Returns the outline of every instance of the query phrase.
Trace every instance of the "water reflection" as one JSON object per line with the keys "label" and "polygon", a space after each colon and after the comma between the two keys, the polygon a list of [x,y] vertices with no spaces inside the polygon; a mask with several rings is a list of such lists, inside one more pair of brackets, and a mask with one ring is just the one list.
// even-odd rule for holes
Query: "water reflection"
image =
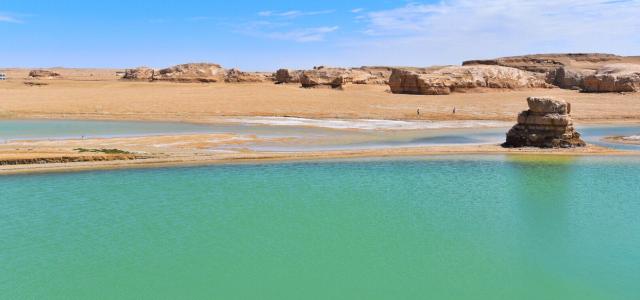
{"label": "water reflection", "polygon": [[507,156],[506,162],[514,182],[508,186],[512,186],[514,216],[518,218],[515,223],[518,227],[518,245],[521,250],[522,259],[536,265],[543,261],[548,265],[540,267],[547,269],[556,269],[562,263],[567,251],[567,238],[569,234],[568,221],[570,212],[569,201],[572,197],[571,182],[577,158],[570,156]]}

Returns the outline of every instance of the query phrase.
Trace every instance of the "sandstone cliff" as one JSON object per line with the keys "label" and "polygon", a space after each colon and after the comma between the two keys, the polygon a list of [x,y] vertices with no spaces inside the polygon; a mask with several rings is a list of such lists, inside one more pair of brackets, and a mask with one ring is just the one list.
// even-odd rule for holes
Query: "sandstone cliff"
{"label": "sandstone cliff", "polygon": [[313,70],[306,70],[301,73],[300,78],[300,82],[302,86],[306,88],[321,87],[340,88],[346,83],[351,81],[350,73],[346,69],[338,68],[315,67]]}
{"label": "sandstone cliff", "polygon": [[299,83],[300,81],[300,76],[302,72],[302,71],[297,70],[283,69],[278,69],[274,75],[275,81],[276,84],[287,83]]}
{"label": "sandstone cliff", "polygon": [[431,95],[446,95],[456,91],[464,91],[477,88],[491,88],[506,89],[529,88],[543,88],[548,86],[542,77],[533,73],[513,68],[498,66],[474,65],[476,66],[453,66],[438,68],[434,70],[428,70],[423,73],[419,71],[400,69],[394,69],[389,80],[389,85],[392,93],[418,94]]}
{"label": "sandstone cliff", "polygon": [[[575,89],[596,92],[605,92],[628,91],[629,84],[623,83],[624,88],[616,88],[611,82],[616,80],[606,76],[600,76],[592,77],[598,73],[602,73],[607,71],[599,71],[608,65],[625,63],[623,64],[629,64],[640,65],[640,57],[635,57],[631,56],[627,57],[610,54],[594,53],[570,53],[566,54],[543,54],[507,57],[485,60],[474,60],[462,62],[464,66],[479,65],[495,65],[511,67],[523,70],[544,74],[547,83],[566,89]],[[585,87],[585,78],[590,77],[590,87]],[[634,80],[633,78],[621,80],[623,81]],[[600,88],[597,86],[605,86],[608,88]],[[625,76],[621,74],[621,78]]]}
{"label": "sandstone cliff", "polygon": [[183,82],[202,82],[206,83],[211,82],[222,82],[225,78],[225,71],[219,64],[203,63],[191,63],[178,65],[168,68],[162,69],[154,73],[153,80]]}
{"label": "sandstone cliff", "polygon": [[263,82],[269,80],[269,76],[266,74],[254,72],[244,72],[237,69],[230,69],[226,71],[226,72],[224,81],[228,83],[248,83]]}
{"label": "sandstone cliff", "polygon": [[621,63],[619,64],[614,64],[606,65],[597,70],[594,74],[585,77],[583,81],[583,90],[586,92],[636,92],[640,91],[640,64],[627,64]]}
{"label": "sandstone cliff", "polygon": [[137,67],[139,68],[131,69],[126,69],[122,79],[133,80],[145,80],[149,81],[153,80],[154,72],[154,70],[150,68],[144,67]]}
{"label": "sandstone cliff", "polygon": [[42,70],[38,69],[40,70],[31,70],[28,75],[30,78],[43,79],[49,79],[60,78],[61,76],[59,73],[48,70]]}
{"label": "sandstone cliff", "polygon": [[572,120],[570,116],[571,108],[570,104],[563,100],[546,97],[529,97],[527,101],[529,109],[519,114],[517,124],[510,129],[506,136],[506,142],[502,145],[505,147],[530,147],[553,148],[567,148],[585,146],[585,142],[580,139],[580,134],[574,129]]}

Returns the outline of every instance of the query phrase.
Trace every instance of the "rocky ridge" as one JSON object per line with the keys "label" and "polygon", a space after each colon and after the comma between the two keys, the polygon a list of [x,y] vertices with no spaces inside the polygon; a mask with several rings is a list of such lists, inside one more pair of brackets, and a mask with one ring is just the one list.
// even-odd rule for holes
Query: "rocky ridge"
{"label": "rocky ridge", "polygon": [[512,89],[523,88],[545,88],[549,86],[544,79],[534,73],[513,68],[500,66],[475,65],[473,66],[451,66],[422,71],[402,69],[394,69],[391,74],[389,81],[389,85],[392,93],[416,94],[431,95],[447,95],[456,91],[465,91],[478,88]]}
{"label": "rocky ridge", "polygon": [[640,57],[628,57],[611,54],[595,53],[567,53],[565,54],[544,54],[506,57],[484,60],[472,60],[463,62],[463,66],[482,65],[496,65],[510,67],[532,72],[543,74],[547,83],[551,84],[564,89],[575,89],[587,92],[619,92],[640,91],[640,81],[637,76],[624,71],[615,74],[609,73],[611,69],[624,63],[626,70],[640,65]]}

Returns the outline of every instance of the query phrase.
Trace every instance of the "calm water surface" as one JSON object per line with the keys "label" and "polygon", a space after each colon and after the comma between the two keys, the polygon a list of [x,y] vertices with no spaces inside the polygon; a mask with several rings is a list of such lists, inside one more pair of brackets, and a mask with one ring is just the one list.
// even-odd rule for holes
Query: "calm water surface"
{"label": "calm water surface", "polygon": [[[284,126],[242,123],[197,124],[172,122],[99,121],[73,120],[0,120],[0,143],[14,140],[37,139],[66,139],[141,136],[177,134],[227,133],[241,135],[254,135],[260,138],[276,138],[287,137],[296,139],[290,143],[261,141],[242,145],[242,147],[258,151],[308,151],[341,150],[421,146],[487,144],[497,144],[504,141],[508,127],[490,128],[463,128],[455,129],[449,128],[410,130],[360,130],[302,126],[298,125]],[[627,145],[602,142],[603,137],[618,135],[623,136],[640,134],[640,125],[594,125],[577,127],[586,142],[622,150],[640,150],[640,145]],[[221,146],[221,149],[237,148],[237,145]]]}
{"label": "calm water surface", "polygon": [[0,298],[11,299],[488,299],[640,299],[640,158],[544,158],[498,156],[442,157],[421,159],[317,162],[108,171],[0,177]]}

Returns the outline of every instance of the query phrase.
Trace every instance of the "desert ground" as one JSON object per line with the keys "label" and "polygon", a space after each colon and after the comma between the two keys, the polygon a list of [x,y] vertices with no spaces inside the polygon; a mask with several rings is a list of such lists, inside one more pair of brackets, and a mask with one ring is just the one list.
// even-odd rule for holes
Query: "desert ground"
{"label": "desert ground", "polygon": [[[534,95],[545,95],[559,97],[572,103],[572,117],[578,122],[618,122],[640,120],[640,93],[581,93],[573,90],[557,89],[489,90],[447,95],[407,95],[390,93],[388,85],[346,85],[343,90],[322,89],[304,89],[295,84],[276,85],[271,82],[230,84],[220,83],[206,84],[196,83],[145,82],[118,81],[115,70],[69,69],[58,70],[65,79],[43,80],[25,80],[28,69],[6,71],[9,80],[0,83],[0,118],[106,119],[125,120],[174,120],[196,122],[207,122],[207,118],[219,116],[291,116],[309,118],[380,119],[403,120],[407,119],[444,120],[515,120],[517,113],[526,108],[526,97]],[[24,82],[37,82],[47,85],[28,85]],[[456,114],[451,114],[455,106]],[[420,108],[420,115],[415,114]]]}
{"label": "desert ground", "polygon": [[[488,89],[448,95],[407,95],[390,93],[388,85],[350,84],[339,90],[326,88],[304,89],[295,84],[253,83],[183,83],[124,81],[119,79],[115,69],[49,69],[61,73],[63,79],[28,79],[28,69],[5,69],[8,80],[0,82],[0,119],[61,119],[173,121],[203,123],[219,122],[221,117],[296,117],[316,119],[374,119],[397,120],[490,120],[514,122],[518,113],[526,108],[526,97],[536,95],[554,96],[571,102],[573,118],[576,124],[603,123],[640,123],[640,93],[586,93],[558,88],[502,90]],[[447,153],[483,153],[600,154],[611,154],[620,152],[594,146],[575,150],[504,149],[496,145],[416,148],[292,153],[241,151],[234,153],[214,153],[202,150],[217,145],[234,142],[226,136],[213,134],[77,140],[33,141],[6,141],[0,145],[0,173],[5,173],[170,164],[207,163],[246,160],[298,159],[373,156],[442,154]],[[78,152],[79,148],[88,149],[122,149],[124,153]],[[152,145],[168,145],[161,148]]]}

